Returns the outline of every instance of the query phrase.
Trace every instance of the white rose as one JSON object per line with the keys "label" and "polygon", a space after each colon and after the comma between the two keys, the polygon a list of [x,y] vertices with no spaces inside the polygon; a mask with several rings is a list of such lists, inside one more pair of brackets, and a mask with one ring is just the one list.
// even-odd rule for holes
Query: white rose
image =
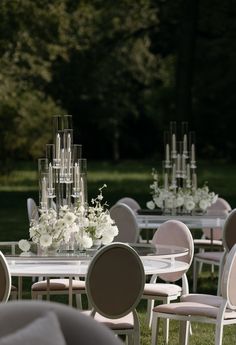
{"label": "white rose", "polygon": [[209,202],[207,200],[203,199],[201,201],[200,199],[199,205],[200,209],[205,210],[209,207]]}
{"label": "white rose", "polygon": [[71,225],[76,219],[76,218],[75,214],[71,212],[67,212],[64,216],[63,218],[64,222],[68,225]]}
{"label": "white rose", "polygon": [[183,205],[184,203],[184,198],[182,196],[178,196],[176,199],[176,207],[179,207]]}
{"label": "white rose", "polygon": [[23,239],[19,241],[18,244],[19,248],[24,252],[28,252],[30,248],[30,243],[26,240]]}
{"label": "white rose", "polygon": [[189,211],[193,210],[195,208],[195,204],[193,200],[191,199],[187,199],[185,202],[185,208]]}
{"label": "white rose", "polygon": [[163,206],[163,199],[161,198],[155,197],[154,200],[155,204],[160,208],[164,207]]}
{"label": "white rose", "polygon": [[43,234],[40,238],[39,242],[42,247],[47,247],[51,245],[52,243],[52,237],[48,234]]}
{"label": "white rose", "polygon": [[173,200],[171,199],[166,199],[165,202],[165,207],[168,208],[172,208],[173,206]]}
{"label": "white rose", "polygon": [[81,238],[80,239],[79,241],[78,241],[81,246],[86,249],[91,248],[93,244],[93,242],[91,238],[89,236],[85,235]]}
{"label": "white rose", "polygon": [[146,204],[147,208],[151,210],[155,209],[155,205],[153,201],[148,201]]}
{"label": "white rose", "polygon": [[112,243],[113,239],[113,237],[111,236],[105,235],[107,236],[103,236],[101,240],[102,242],[102,244],[106,245]]}

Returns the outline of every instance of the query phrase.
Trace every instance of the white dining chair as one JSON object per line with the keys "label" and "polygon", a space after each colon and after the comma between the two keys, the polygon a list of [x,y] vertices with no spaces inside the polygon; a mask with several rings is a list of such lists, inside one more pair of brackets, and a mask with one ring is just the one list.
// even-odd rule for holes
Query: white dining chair
{"label": "white dining chair", "polygon": [[[214,247],[220,247],[221,251],[223,249],[222,236],[223,232],[221,227],[211,228],[206,227],[202,229],[202,237],[199,239],[194,239],[194,242],[195,248],[206,250],[212,249],[212,245]],[[218,217],[226,217],[232,209],[229,203],[224,199],[220,197],[218,197],[215,203],[212,204],[207,210],[206,215]]]}
{"label": "white dining chair", "polygon": [[[212,228],[206,227],[202,229],[202,237],[199,239],[194,239],[195,252],[199,253],[203,253],[205,251],[221,251],[225,248],[223,248],[222,236],[223,232],[221,227],[216,227]],[[207,216],[222,217],[226,217],[232,209],[229,203],[225,199],[218,197],[215,203],[208,207],[206,214]],[[203,262],[200,262],[198,266],[198,274],[202,273]],[[214,268],[216,266],[212,263],[211,268],[212,275],[214,272]],[[217,258],[216,261],[217,261],[219,254],[216,254]]]}
{"label": "white dining chair", "polygon": [[139,228],[134,211],[127,205],[123,203],[117,203],[110,208],[110,215],[113,220],[114,220],[116,225],[117,225],[119,231],[118,235],[114,238],[114,241],[119,242],[131,243],[135,243],[138,242],[139,234]]}
{"label": "white dining chair", "polygon": [[218,266],[219,269],[218,278],[217,294],[220,295],[220,280],[222,269],[224,263],[224,259],[225,251],[227,254],[236,242],[236,209],[233,209],[228,215],[224,224],[222,232],[223,234],[223,246],[224,250],[220,251],[207,251],[194,254],[193,267],[193,292],[197,292],[197,283],[199,270],[198,267],[199,264],[206,264]]}
{"label": "white dining chair", "polygon": [[[151,327],[154,303],[156,301],[160,301],[163,303],[169,303],[174,300],[178,299],[178,297],[189,292],[188,280],[186,274],[187,270],[176,273],[164,274],[158,276],[154,274],[151,278],[150,283],[145,283],[144,292],[142,298],[147,300],[147,320],[150,328]],[[153,245],[160,245],[177,246],[189,249],[188,250],[187,254],[174,259],[188,263],[190,268],[193,259],[194,247],[193,240],[191,232],[185,224],[176,220],[170,220],[160,225],[160,226],[156,231],[153,237],[152,242]],[[168,342],[169,332],[169,323],[167,318],[164,330],[166,343]],[[162,282],[157,282],[157,278],[160,278]]]}
{"label": "white dining chair", "polygon": [[[58,277],[60,278],[49,278],[40,280],[31,285],[31,293],[32,299],[40,299],[44,296],[46,296],[47,300],[50,300],[50,296],[57,295],[66,295],[69,299],[69,290],[70,292],[69,285],[69,278],[62,278]],[[78,278],[74,278],[76,279],[72,279],[72,295],[74,295],[76,299],[76,305],[78,309],[83,309],[81,295],[86,294],[85,283],[85,281]]]}
{"label": "white dining chair", "polygon": [[223,328],[225,325],[236,324],[236,282],[235,278],[236,274],[236,245],[234,245],[227,256],[222,275],[221,284],[221,288],[222,296],[206,295],[197,294],[191,298],[191,294],[182,297],[180,302],[160,305],[153,309],[152,336],[152,345],[156,345],[158,342],[158,336],[160,319],[171,319],[180,321],[180,344],[187,345],[189,336],[189,328],[190,322],[198,322],[215,324],[215,345],[221,345],[223,336]]}
{"label": "white dining chair", "polygon": [[123,203],[129,206],[132,210],[136,212],[137,210],[141,209],[141,206],[140,205],[134,198],[130,197],[124,197],[120,199],[116,202],[119,203]]}
{"label": "white dining chair", "polygon": [[10,295],[11,289],[11,276],[8,267],[8,265],[4,256],[0,250],[0,302],[6,302],[8,299]]}
{"label": "white dining chair", "polygon": [[93,258],[89,266],[86,278],[86,289],[88,297],[92,307],[92,311],[85,312],[97,321],[105,325],[118,335],[125,335],[129,345],[140,345],[140,328],[138,316],[136,309],[142,295],[144,286],[145,278],[144,268],[141,260],[136,251],[126,244],[122,243],[113,243],[100,249]]}
{"label": "white dining chair", "polygon": [[9,298],[14,299],[18,298],[17,297],[17,289],[13,284],[12,286],[12,281],[9,269],[8,264],[3,253],[0,251],[0,303],[7,302]]}
{"label": "white dining chair", "polygon": [[102,325],[89,318],[74,308],[68,306],[61,303],[42,301],[20,300],[22,301],[11,301],[5,304],[0,304],[0,344],[16,344],[20,345],[33,344],[37,345],[41,344],[48,345],[95,345],[122,345],[122,342],[114,336],[114,333]]}

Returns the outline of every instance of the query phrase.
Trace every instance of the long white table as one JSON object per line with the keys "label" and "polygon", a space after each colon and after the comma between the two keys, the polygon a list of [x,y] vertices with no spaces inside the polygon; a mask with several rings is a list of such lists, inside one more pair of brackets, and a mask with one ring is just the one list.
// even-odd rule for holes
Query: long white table
{"label": "long white table", "polygon": [[139,228],[144,229],[156,229],[163,223],[168,220],[177,220],[181,221],[187,225],[191,229],[201,229],[206,227],[210,228],[214,228],[218,227],[222,228],[225,222],[226,218],[222,216],[202,215],[162,215],[150,213],[150,215],[146,212],[142,214],[137,213],[136,216]]}
{"label": "long white table", "polygon": [[[92,257],[88,258],[81,258],[74,256],[73,257],[64,255],[55,257],[47,257],[43,256],[41,257],[36,255],[32,256],[17,256],[11,255],[6,257],[9,267],[11,275],[20,278],[18,281],[18,289],[19,297],[21,297],[22,281],[22,277],[37,277],[42,276],[48,278],[49,283],[49,277],[69,277],[69,304],[72,305],[72,278],[77,277],[85,277]],[[184,248],[174,247],[175,246],[169,247],[168,252],[163,246],[159,248],[159,252],[157,251],[148,256],[140,256],[143,263],[146,276],[147,275],[159,274],[182,271],[188,269],[188,265],[184,262],[176,260],[179,256],[186,255],[188,249]]]}

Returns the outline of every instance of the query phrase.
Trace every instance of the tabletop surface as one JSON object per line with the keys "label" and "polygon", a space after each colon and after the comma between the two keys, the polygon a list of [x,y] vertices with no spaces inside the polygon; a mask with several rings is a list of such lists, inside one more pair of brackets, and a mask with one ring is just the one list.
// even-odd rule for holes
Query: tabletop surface
{"label": "tabletop surface", "polygon": [[[88,250],[82,253],[74,252],[60,252],[53,256],[43,255],[37,255],[36,253],[28,252],[26,253],[17,251],[17,242],[0,242],[0,250],[2,246],[9,247],[11,251],[13,245],[14,249],[13,252],[9,251],[5,256],[7,260],[11,274],[14,276],[49,276],[53,277],[62,276],[84,276],[86,275],[89,264],[97,250]],[[143,263],[146,274],[156,274],[184,270],[189,266],[181,261],[175,259],[185,255],[189,252],[187,248],[175,246],[159,245],[132,243],[130,245],[137,251]]]}
{"label": "tabletop surface", "polygon": [[[45,260],[43,261],[31,258],[27,260],[15,260],[10,258],[6,258],[8,263],[10,272],[12,276],[44,276],[57,277],[61,276],[68,277],[72,277],[76,276],[85,277],[91,260],[65,260]],[[155,257],[149,257],[141,257],[144,267],[145,274],[148,275],[165,273],[176,272],[186,270],[189,266],[187,263],[180,261],[168,259],[163,259]]]}
{"label": "tabletop surface", "polygon": [[[21,252],[18,247],[17,242],[0,242],[0,248],[3,252],[6,257],[16,260],[26,261],[30,259],[37,261],[52,260],[57,261],[55,260],[75,261],[79,260],[81,261],[86,260],[90,260],[96,253],[98,249],[88,249],[84,252],[74,251],[58,251],[55,255],[39,253],[36,248],[31,252]],[[154,245],[150,243],[145,244],[135,243],[126,243],[129,245],[141,256],[149,256],[161,258],[175,258],[186,255],[189,249],[183,247],[157,244]]]}
{"label": "tabletop surface", "polygon": [[222,215],[216,215],[198,214],[194,215],[182,214],[183,215],[160,214],[160,211],[143,209],[137,211],[136,217],[139,227],[149,228],[151,229],[156,228],[164,222],[168,220],[177,220],[181,221],[186,224],[189,228],[193,228],[214,227],[214,228],[218,227],[222,228],[227,217]]}

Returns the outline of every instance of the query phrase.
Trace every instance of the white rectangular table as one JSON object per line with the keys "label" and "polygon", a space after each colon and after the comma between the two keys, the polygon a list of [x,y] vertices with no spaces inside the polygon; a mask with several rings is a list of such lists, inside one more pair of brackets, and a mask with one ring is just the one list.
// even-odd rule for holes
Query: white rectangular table
{"label": "white rectangular table", "polygon": [[181,221],[187,225],[191,229],[197,228],[201,229],[206,227],[211,228],[219,227],[222,228],[227,217],[220,216],[204,215],[162,215],[150,213],[151,214],[145,213],[143,214],[136,213],[136,217],[139,228],[144,229],[156,229],[163,223],[168,220],[177,220]]}

